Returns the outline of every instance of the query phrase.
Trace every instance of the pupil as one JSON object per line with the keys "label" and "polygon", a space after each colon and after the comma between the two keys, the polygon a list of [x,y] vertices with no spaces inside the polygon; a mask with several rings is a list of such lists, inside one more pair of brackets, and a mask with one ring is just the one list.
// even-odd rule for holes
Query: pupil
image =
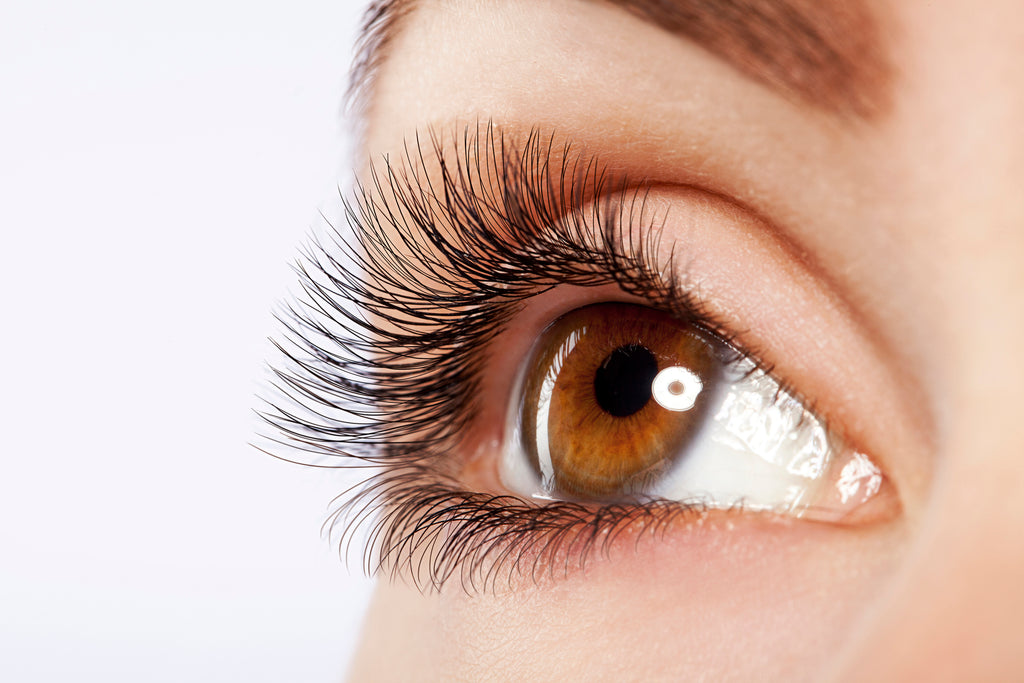
{"label": "pupil", "polygon": [[643,346],[632,344],[617,348],[605,359],[595,373],[594,386],[597,403],[606,412],[616,417],[626,417],[640,411],[648,402],[652,396],[651,385],[658,372],[657,361],[652,352]]}

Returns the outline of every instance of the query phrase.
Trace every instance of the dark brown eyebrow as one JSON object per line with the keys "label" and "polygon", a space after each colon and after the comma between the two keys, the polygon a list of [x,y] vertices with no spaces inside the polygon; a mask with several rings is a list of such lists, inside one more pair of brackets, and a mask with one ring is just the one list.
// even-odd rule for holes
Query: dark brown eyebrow
{"label": "dark brown eyebrow", "polygon": [[[675,35],[684,37],[733,65],[744,74],[783,93],[845,118],[875,119],[888,108],[891,72],[877,21],[861,0],[826,2],[819,0],[590,0],[619,7]],[[362,103],[386,54],[388,45],[419,0],[374,0],[365,16],[349,88],[350,103]]]}

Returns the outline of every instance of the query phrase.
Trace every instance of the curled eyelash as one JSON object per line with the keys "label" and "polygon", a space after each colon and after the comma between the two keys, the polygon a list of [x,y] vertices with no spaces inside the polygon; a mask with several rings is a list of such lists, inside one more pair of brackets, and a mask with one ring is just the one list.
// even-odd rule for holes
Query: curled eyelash
{"label": "curled eyelash", "polygon": [[408,576],[420,587],[439,588],[456,576],[467,590],[484,588],[506,569],[534,575],[540,568],[582,563],[635,521],[652,531],[683,515],[700,513],[699,507],[670,501],[596,507],[564,503],[536,506],[511,497],[498,498],[459,490],[456,475],[460,439],[473,422],[488,347],[529,298],[559,285],[598,286],[611,284],[685,320],[710,327],[708,315],[676,279],[677,269],[658,262],[660,229],[647,205],[644,187],[608,170],[594,159],[536,131],[517,141],[489,124],[469,128],[452,141],[432,134],[427,145],[418,136],[396,163],[386,158],[344,207],[348,230],[333,230],[326,241],[313,241],[296,267],[302,294],[278,316],[285,333],[274,342],[281,354],[261,416],[275,431],[265,436],[275,457],[317,466],[372,468],[365,482],[343,498],[325,524],[326,533],[347,551],[361,528],[368,539],[364,555],[368,572]]}

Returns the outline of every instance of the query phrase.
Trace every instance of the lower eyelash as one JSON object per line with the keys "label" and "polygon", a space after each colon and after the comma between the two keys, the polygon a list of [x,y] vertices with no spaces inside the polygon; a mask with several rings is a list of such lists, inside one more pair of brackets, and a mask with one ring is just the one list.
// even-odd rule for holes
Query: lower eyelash
{"label": "lower eyelash", "polygon": [[325,524],[329,537],[340,528],[336,542],[345,549],[362,523],[368,522],[368,551],[364,556],[364,570],[369,574],[406,579],[422,591],[438,590],[454,579],[468,593],[494,590],[504,579],[510,586],[514,577],[525,577],[537,583],[546,577],[558,578],[584,568],[594,553],[605,555],[623,534],[633,531],[635,544],[645,537],[658,537],[674,524],[702,519],[708,512],[703,504],[654,499],[642,504],[590,506],[568,502],[554,502],[539,507],[512,496],[497,496],[459,490],[453,482],[424,483],[433,477],[433,472],[412,470],[380,479],[335,510]]}
{"label": "lower eyelash", "polygon": [[[645,191],[606,174],[597,162],[534,132],[519,147],[489,124],[466,131],[452,152],[434,135],[428,148],[416,141],[399,166],[387,163],[345,208],[350,232],[334,232],[331,244],[314,243],[296,268],[304,294],[278,317],[286,332],[275,344],[281,353],[261,416],[273,429],[267,450],[279,458],[317,466],[378,468],[359,492],[336,510],[326,524],[341,545],[348,548],[358,527],[368,526],[367,569],[395,573],[406,569],[419,585],[439,587],[457,575],[467,588],[490,584],[503,568],[522,570],[580,562],[631,523],[642,519],[653,529],[703,508],[662,500],[640,505],[591,507],[562,502],[539,507],[518,500],[462,491],[453,475],[460,441],[476,414],[475,398],[486,366],[483,351],[527,299],[560,284],[595,286],[611,284],[683,319],[710,329],[721,329],[692,297],[685,295],[656,260],[658,231],[644,211]],[[590,198],[624,196],[618,203]]]}

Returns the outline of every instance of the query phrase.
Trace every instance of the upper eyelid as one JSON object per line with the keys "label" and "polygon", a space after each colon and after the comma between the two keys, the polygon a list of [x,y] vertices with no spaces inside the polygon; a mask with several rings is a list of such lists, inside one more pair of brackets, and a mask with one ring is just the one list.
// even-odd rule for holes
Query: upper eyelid
{"label": "upper eyelid", "polygon": [[[730,329],[698,300],[661,277],[654,231],[643,224],[644,188],[620,177],[609,180],[600,162],[533,130],[521,145],[489,124],[466,129],[452,152],[433,134],[428,148],[418,139],[406,148],[403,165],[389,164],[363,190],[359,202],[347,209],[357,245],[342,239],[308,252],[311,268],[300,267],[308,302],[291,309],[289,369],[279,372],[283,392],[307,412],[308,424],[281,405],[272,406],[265,418],[308,449],[329,455],[348,455],[385,462],[382,447],[392,452],[406,441],[447,442],[457,429],[441,435],[436,425],[418,424],[401,433],[404,417],[440,382],[476,386],[484,358],[482,351],[501,331],[513,308],[493,304],[512,295],[522,301],[555,284],[613,284],[674,315],[697,321],[731,343]],[[375,384],[387,383],[371,410],[387,418],[388,427],[344,419],[348,405],[365,414],[362,404],[373,393]],[[458,426],[471,418],[467,390],[446,398],[450,413],[459,417]],[[475,340],[468,350],[443,338],[445,330],[457,325],[461,336]],[[411,372],[388,371],[389,357],[406,366],[416,354],[427,359]],[[334,249],[341,249],[361,270],[358,278],[342,264]],[[509,273],[481,271],[479,256],[489,266],[505,259]],[[560,241],[544,243],[559,220],[567,232]],[[352,351],[364,361],[361,365],[343,359]],[[340,321],[346,329],[338,336],[328,330]],[[623,223],[630,232],[627,240],[618,240]],[[439,372],[450,373],[431,384],[429,377]],[[359,314],[354,316],[342,303],[354,304]],[[600,199],[620,194],[616,203]],[[331,346],[343,347],[340,354],[332,355]]]}
{"label": "upper eyelid", "polygon": [[[287,333],[278,341],[285,354],[276,371],[277,402],[272,402],[262,417],[302,450],[343,463],[395,461],[395,452],[411,452],[426,442],[438,447],[458,432],[463,422],[444,421],[447,433],[419,403],[429,399],[437,410],[439,385],[471,387],[479,380],[480,349],[499,333],[503,319],[512,313],[508,297],[525,298],[559,282],[630,282],[635,287],[664,287],[652,281],[641,283],[615,269],[627,267],[651,270],[635,243],[628,253],[617,253],[600,231],[616,229],[602,220],[596,203],[584,220],[574,212],[606,187],[624,188],[623,180],[609,181],[599,162],[534,131],[521,146],[489,125],[465,129],[458,152],[445,151],[436,135],[428,148],[419,141],[407,147],[403,165],[390,164],[371,178],[357,202],[347,208],[352,234],[339,234],[332,244],[313,245],[299,268],[305,299],[291,306],[283,317]],[[564,219],[575,241],[540,243],[551,223]],[[468,421],[467,391],[444,397],[446,407]],[[459,349],[461,342],[444,336],[452,326],[474,340],[473,349]],[[497,230],[487,222],[494,218],[504,222]],[[490,267],[502,261],[505,275]],[[505,184],[499,189],[488,185],[498,179]],[[673,299],[665,289],[662,300]]]}

